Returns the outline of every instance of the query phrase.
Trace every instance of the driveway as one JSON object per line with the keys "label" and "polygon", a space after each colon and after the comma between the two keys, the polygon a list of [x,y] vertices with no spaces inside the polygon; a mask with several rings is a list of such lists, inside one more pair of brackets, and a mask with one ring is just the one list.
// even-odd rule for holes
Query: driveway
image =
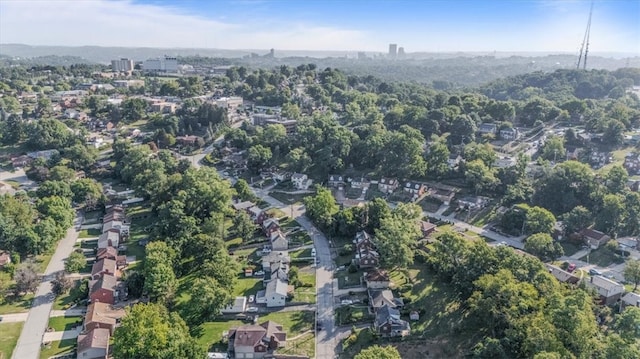
{"label": "driveway", "polygon": [[75,227],[83,221],[79,215],[74,222],[74,226],[68,230],[65,237],[59,242],[56,250],[46,270],[42,282],[37,289],[31,308],[14,352],[12,358],[17,359],[39,359],[41,346],[53,304],[54,297],[51,291],[51,280],[57,272],[64,270],[64,261],[72,251],[78,236]]}

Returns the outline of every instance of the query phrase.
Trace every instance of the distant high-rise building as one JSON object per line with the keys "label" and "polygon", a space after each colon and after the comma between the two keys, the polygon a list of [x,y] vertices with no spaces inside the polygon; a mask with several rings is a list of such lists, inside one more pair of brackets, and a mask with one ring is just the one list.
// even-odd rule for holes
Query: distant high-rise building
{"label": "distant high-rise building", "polygon": [[143,67],[144,71],[149,72],[158,72],[177,73],[178,69],[177,58],[173,57],[169,57],[165,56],[164,58],[149,59],[145,61]]}
{"label": "distant high-rise building", "polygon": [[397,44],[389,44],[389,49],[388,54],[389,58],[396,58],[397,54]]}
{"label": "distant high-rise building", "polygon": [[397,53],[398,58],[404,58],[405,56],[405,54],[404,47],[399,47],[398,50],[398,55]]}
{"label": "distant high-rise building", "polygon": [[113,60],[111,61],[112,69],[113,72],[128,72],[133,71],[134,67],[134,63],[133,60],[128,59],[124,58],[122,58],[118,60]]}

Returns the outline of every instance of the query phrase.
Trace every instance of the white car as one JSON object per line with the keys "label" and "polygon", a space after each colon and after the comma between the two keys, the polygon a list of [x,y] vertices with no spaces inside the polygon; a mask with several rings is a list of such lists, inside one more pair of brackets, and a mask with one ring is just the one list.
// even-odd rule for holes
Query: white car
{"label": "white car", "polygon": [[258,271],[254,272],[254,274],[252,275],[257,276],[264,276],[265,274],[265,272],[261,270],[262,271]]}
{"label": "white car", "polygon": [[246,312],[250,313],[254,313],[258,312],[259,309],[256,307],[251,307],[247,308]]}
{"label": "white car", "polygon": [[249,302],[252,303],[254,302],[255,298],[255,296],[254,295],[250,295],[249,298]]}
{"label": "white car", "polygon": [[349,305],[353,304],[353,301],[352,300],[348,300],[346,299],[341,301],[341,305]]}
{"label": "white car", "polygon": [[311,251],[311,256],[314,257],[316,256],[316,252],[315,248],[312,248]]}

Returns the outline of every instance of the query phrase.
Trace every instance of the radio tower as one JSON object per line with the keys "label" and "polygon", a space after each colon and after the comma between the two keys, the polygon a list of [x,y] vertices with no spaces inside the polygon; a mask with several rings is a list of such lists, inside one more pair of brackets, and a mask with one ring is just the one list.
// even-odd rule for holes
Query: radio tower
{"label": "radio tower", "polygon": [[589,17],[585,33],[581,47],[577,64],[577,69],[579,69],[582,61],[583,50],[584,52],[584,56],[583,69],[586,69],[587,61],[587,57],[589,49],[590,32],[592,13],[593,7],[593,3],[592,1],[590,9]]}

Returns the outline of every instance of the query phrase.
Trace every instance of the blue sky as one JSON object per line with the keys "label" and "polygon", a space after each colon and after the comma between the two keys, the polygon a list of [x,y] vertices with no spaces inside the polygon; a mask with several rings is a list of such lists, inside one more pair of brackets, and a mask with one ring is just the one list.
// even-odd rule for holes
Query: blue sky
{"label": "blue sky", "polygon": [[[396,43],[408,52],[427,51],[531,51],[578,52],[588,18],[590,1],[576,0],[465,0],[455,1],[433,0],[412,1],[406,0],[339,1],[335,0],[238,0],[216,1],[192,0],[88,0],[76,1],[2,0],[0,4],[0,43],[25,43],[32,44],[219,48],[238,49],[337,50],[385,51],[389,43]],[[590,50],[594,52],[613,52],[640,53],[640,0],[595,0]]]}

